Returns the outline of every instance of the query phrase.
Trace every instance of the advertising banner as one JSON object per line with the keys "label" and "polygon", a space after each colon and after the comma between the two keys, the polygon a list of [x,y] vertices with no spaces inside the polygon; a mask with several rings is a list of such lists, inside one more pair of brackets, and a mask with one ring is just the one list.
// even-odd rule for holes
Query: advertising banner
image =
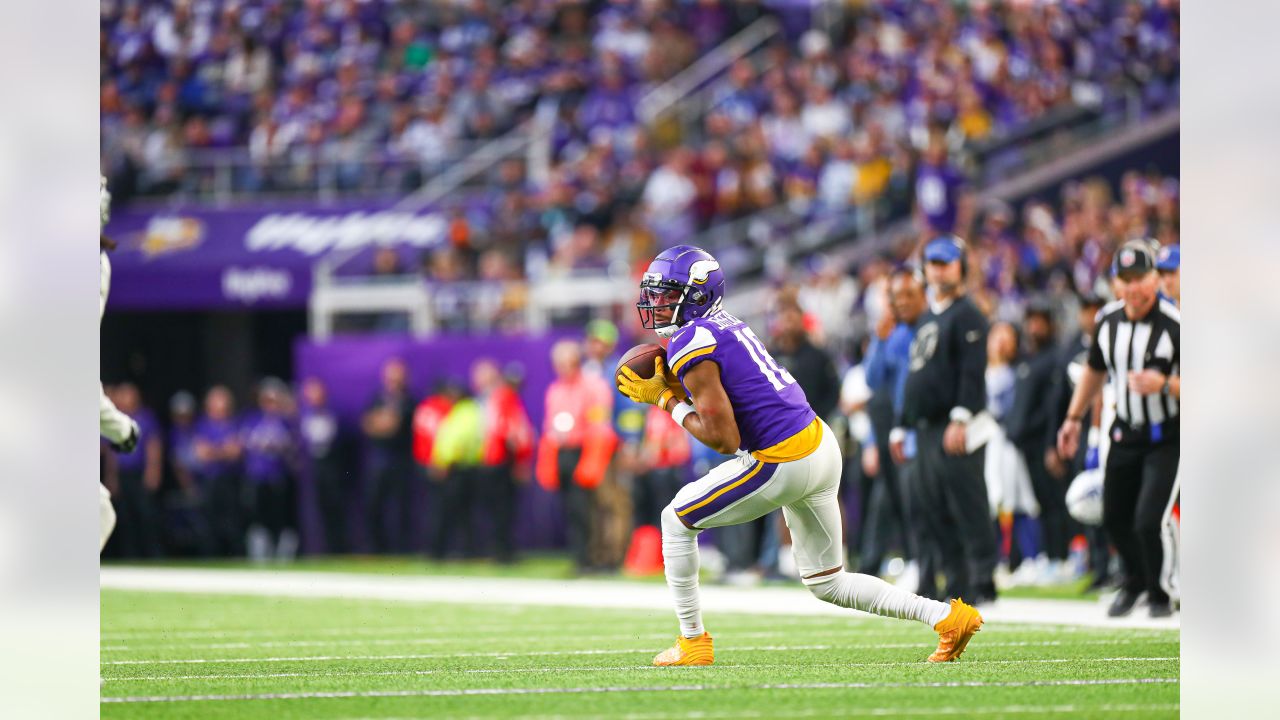
{"label": "advertising banner", "polygon": [[312,266],[331,253],[368,252],[378,245],[397,247],[407,259],[443,243],[451,214],[437,209],[405,213],[386,203],[345,204],[333,206],[177,207],[170,209],[123,209],[114,215],[103,232],[121,245],[112,255],[113,278],[110,308],[122,310],[200,310],[260,308],[305,308],[312,281]]}

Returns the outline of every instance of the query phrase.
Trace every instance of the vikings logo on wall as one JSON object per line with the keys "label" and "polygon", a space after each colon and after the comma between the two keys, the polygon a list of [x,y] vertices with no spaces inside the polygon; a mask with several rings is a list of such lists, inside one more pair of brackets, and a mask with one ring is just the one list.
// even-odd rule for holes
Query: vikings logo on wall
{"label": "vikings logo on wall", "polygon": [[939,330],[936,322],[931,321],[922,326],[918,331],[910,349],[910,371],[917,371],[925,365],[935,352],[937,347]]}
{"label": "vikings logo on wall", "polygon": [[140,249],[148,258],[181,250],[190,250],[200,245],[205,238],[205,223],[198,218],[181,216],[157,216],[148,223],[141,240]]}

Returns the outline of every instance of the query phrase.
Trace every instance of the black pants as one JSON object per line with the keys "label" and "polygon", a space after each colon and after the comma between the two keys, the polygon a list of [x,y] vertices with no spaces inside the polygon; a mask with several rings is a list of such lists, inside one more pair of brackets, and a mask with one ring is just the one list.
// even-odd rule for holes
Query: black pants
{"label": "black pants", "polygon": [[316,488],[319,507],[322,518],[326,552],[332,554],[346,553],[351,549],[348,544],[348,501],[343,470],[339,463],[331,459],[315,460],[312,464],[312,473]]}
{"label": "black pants", "polygon": [[450,542],[458,527],[462,528],[464,536],[462,550],[463,557],[472,557],[476,554],[475,525],[473,518],[473,501],[476,494],[479,472],[478,468],[454,466],[448,469],[443,479],[438,486],[439,494],[435,533],[431,547],[432,556],[440,560],[448,555]]}
{"label": "black pants", "polygon": [[937,598],[942,596],[938,589],[937,578],[941,564],[939,551],[933,534],[924,530],[927,523],[932,521],[926,511],[928,507],[923,488],[920,482],[916,459],[911,459],[897,468],[904,490],[908,524],[911,528],[910,533],[915,539],[915,557],[919,570],[919,584],[916,591],[919,595],[932,598]]}
{"label": "black pants", "polygon": [[946,424],[931,424],[917,431],[918,447],[916,462],[923,518],[922,530],[930,535],[940,555],[946,582],[945,597],[969,598],[994,592],[993,575],[998,559],[995,529],[990,517],[988,496],[984,475],[985,449],[981,448],[969,455],[951,456],[941,446]]}
{"label": "black pants", "polygon": [[129,558],[148,558],[159,557],[161,551],[159,537],[159,518],[156,508],[156,499],[153,492],[145,488],[142,470],[132,471],[122,470],[118,473],[119,487],[112,500],[118,518],[114,535],[117,556]]}
{"label": "black pants", "polygon": [[[411,462],[407,460],[388,462],[375,468],[372,475],[371,498],[368,508],[368,525],[375,552],[386,553],[401,553],[409,551],[412,508],[410,493],[411,482],[416,471]],[[394,522],[388,522],[387,505],[392,507],[391,516]]]}
{"label": "black pants", "polygon": [[492,521],[492,544],[490,549],[495,559],[500,562],[512,562],[515,557],[514,531],[517,488],[511,464],[505,463],[500,465],[483,467],[478,470],[478,481],[476,487],[476,505],[488,514]]}
{"label": "black pants", "polygon": [[233,472],[207,477],[203,483],[204,496],[204,506],[209,534],[208,543],[208,553],[220,557],[237,557],[245,555],[244,534],[244,498],[242,494],[243,480],[238,474]]}
{"label": "black pants", "polygon": [[574,480],[573,476],[581,456],[581,449],[561,449],[557,456],[559,487],[565,512],[567,541],[571,557],[579,570],[590,569],[590,541],[592,537],[594,518],[594,489],[588,489],[581,486]]}
{"label": "black pants", "polygon": [[1044,551],[1051,560],[1066,560],[1068,553],[1068,513],[1066,505],[1066,484],[1051,475],[1045,465],[1045,455],[1047,447],[1044,441],[1034,441],[1017,447],[1023,456],[1027,466],[1033,491],[1040,509],[1040,519],[1044,543]]}
{"label": "black pants", "polygon": [[908,560],[916,559],[917,552],[908,513],[907,499],[898,467],[893,463],[886,444],[878,450],[880,458],[880,472],[875,476],[863,478],[863,484],[870,489],[863,496],[863,519],[859,549],[859,572],[877,575],[890,544],[894,528],[898,528],[902,541],[903,550]]}
{"label": "black pants", "polygon": [[271,537],[273,546],[279,543],[282,532],[286,530],[296,530],[296,506],[293,481],[291,477],[286,476],[270,481],[256,482],[252,484],[252,502],[250,510],[250,525],[263,527]]}
{"label": "black pants", "polygon": [[635,476],[632,490],[633,520],[635,527],[646,526],[661,527],[661,513],[673,499],[683,485],[681,468],[675,467],[655,468]]}
{"label": "black pants", "polygon": [[1125,588],[1133,592],[1147,591],[1149,600],[1156,602],[1167,602],[1169,598],[1159,584],[1163,558],[1163,547],[1160,535],[1163,518],[1168,505],[1177,473],[1180,451],[1179,441],[1175,438],[1162,443],[1112,444],[1107,458],[1103,496],[1103,525],[1122,559],[1126,573]]}

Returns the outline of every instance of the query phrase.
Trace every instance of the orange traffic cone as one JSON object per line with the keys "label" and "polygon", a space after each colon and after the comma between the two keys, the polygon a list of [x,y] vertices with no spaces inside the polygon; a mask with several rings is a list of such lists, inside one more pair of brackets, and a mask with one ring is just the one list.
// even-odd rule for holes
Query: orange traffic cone
{"label": "orange traffic cone", "polygon": [[657,527],[650,525],[644,525],[636,528],[633,532],[624,562],[624,573],[633,576],[644,576],[660,574],[663,572],[661,533]]}

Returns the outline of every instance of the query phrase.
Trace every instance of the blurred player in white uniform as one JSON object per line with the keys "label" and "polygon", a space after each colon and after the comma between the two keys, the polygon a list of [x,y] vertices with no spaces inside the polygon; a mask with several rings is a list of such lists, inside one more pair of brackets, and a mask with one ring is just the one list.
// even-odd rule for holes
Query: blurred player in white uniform
{"label": "blurred player in white uniform", "polygon": [[[117,452],[131,452],[138,442],[139,430],[136,422],[126,414],[117,409],[100,384],[100,434],[109,441]],[[100,322],[104,313],[110,287],[111,269],[107,251],[116,247],[113,242],[100,233]],[[115,526],[116,517],[107,488],[100,484],[100,553]],[[100,231],[109,219],[111,197],[106,184],[106,179],[102,176],[100,191]]]}

